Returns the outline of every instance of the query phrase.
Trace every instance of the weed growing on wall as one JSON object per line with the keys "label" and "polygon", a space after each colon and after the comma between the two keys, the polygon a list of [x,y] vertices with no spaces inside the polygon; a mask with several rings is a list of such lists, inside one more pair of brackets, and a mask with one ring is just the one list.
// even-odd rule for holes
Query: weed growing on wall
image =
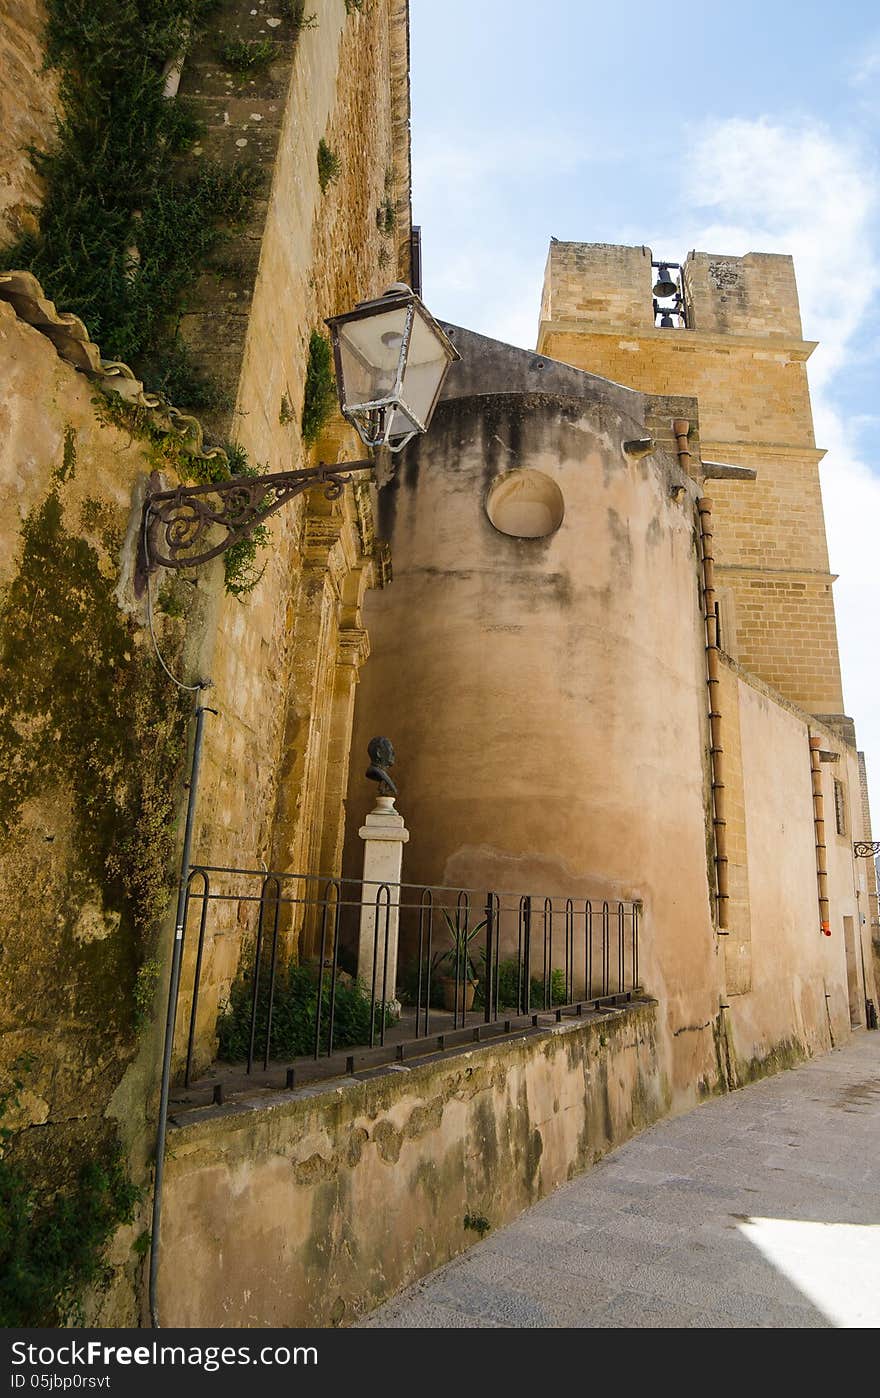
{"label": "weed growing on wall", "polygon": [[229,227],[245,221],[262,178],[253,166],[239,165],[229,170],[205,162],[196,173],[181,179],[174,160],[191,145],[199,129],[184,99],[164,96],[163,64],[184,52],[213,0],[48,0],[47,59],[59,72],[62,115],[53,149],[33,155],[47,188],[38,231],[3,251],[2,266],[30,269],[60,308],[80,315],[106,358],[121,359],[189,406],[214,406],[211,386],[188,361],[176,328],[177,309]]}
{"label": "weed growing on wall", "polygon": [[323,428],[332,416],[337,402],[332,350],[329,340],[317,331],[313,331],[310,338],[305,382],[304,399],[301,423],[303,441],[310,446],[316,442]]}
{"label": "weed growing on wall", "polygon": [[328,187],[339,179],[341,172],[341,163],[339,158],[323,137],[319,142],[317,153],[317,162],[319,182],[322,193],[326,193]]}
{"label": "weed growing on wall", "polygon": [[[191,454],[185,434],[171,427],[151,409],[127,402],[117,393],[93,399],[99,419],[129,433],[145,444],[149,462],[155,470],[171,469],[183,480],[208,482],[228,480],[232,476],[253,476],[265,473],[265,468],[252,466],[245,450],[237,444],[226,443],[224,450],[225,457],[202,457]],[[269,542],[268,527],[259,524],[247,538],[237,542],[223,556],[227,592],[240,598],[252,591],[262,577],[264,569],[256,566],[259,550]],[[160,593],[160,605],[167,615],[175,615],[162,604]]]}
{"label": "weed growing on wall", "polygon": [[386,237],[392,237],[396,226],[396,210],[394,198],[394,176],[392,167],[388,167],[385,172],[384,183],[384,197],[376,212],[376,221],[379,231]]}
{"label": "weed growing on wall", "polygon": [[230,39],[223,44],[219,54],[221,61],[226,68],[238,76],[247,76],[266,69],[278,56],[278,47],[274,41],[263,39],[250,40]]}
{"label": "weed growing on wall", "polygon": [[100,1276],[102,1250],[119,1224],[130,1222],[141,1195],[130,1179],[118,1146],[111,1142],[96,1146],[72,1183],[50,1193],[35,1188],[26,1170],[9,1160],[17,1133],[8,1126],[9,1113],[18,1107],[26,1073],[33,1065],[32,1060],[18,1060],[12,1065],[13,1079],[0,1096],[0,1327],[50,1327],[79,1321],[78,1301],[83,1289]]}
{"label": "weed growing on wall", "polygon": [[318,17],[316,12],[305,13],[305,0],[280,0],[279,11],[282,17],[290,21],[294,30],[294,34],[298,35],[301,30],[310,29],[318,27]]}
{"label": "weed growing on wall", "polygon": [[34,1191],[24,1174],[0,1158],[0,1327],[47,1327],[63,1325],[79,1319],[76,1303],[84,1288],[101,1277],[103,1250],[117,1226],[131,1221],[140,1194],[129,1178],[119,1153],[99,1152],[81,1168],[75,1186],[51,1198]]}

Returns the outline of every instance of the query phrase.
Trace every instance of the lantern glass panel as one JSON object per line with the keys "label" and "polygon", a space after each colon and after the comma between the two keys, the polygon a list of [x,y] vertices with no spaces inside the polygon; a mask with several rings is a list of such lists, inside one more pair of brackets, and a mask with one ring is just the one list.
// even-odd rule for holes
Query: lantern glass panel
{"label": "lantern glass panel", "polygon": [[398,381],[401,348],[408,307],[404,306],[360,320],[353,320],[338,327],[338,338],[343,382],[344,406],[350,408],[387,399],[396,394]]}
{"label": "lantern glass panel", "polygon": [[450,359],[432,326],[425,319],[416,306],[404,373],[401,396],[402,402],[423,429],[427,428]]}

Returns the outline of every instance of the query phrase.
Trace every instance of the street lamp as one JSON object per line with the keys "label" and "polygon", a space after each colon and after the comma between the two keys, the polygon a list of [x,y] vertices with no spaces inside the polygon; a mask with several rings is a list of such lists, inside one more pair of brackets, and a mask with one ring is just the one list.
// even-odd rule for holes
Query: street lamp
{"label": "street lamp", "polygon": [[368,447],[386,446],[393,452],[399,451],[414,435],[426,432],[448,369],[461,356],[414,292],[403,283],[396,283],[381,297],[359,304],[352,312],[329,318],[326,322],[331,331],[341,410]]}
{"label": "street lamp", "polygon": [[[340,409],[368,447],[387,446],[397,452],[415,435],[426,432],[450,365],[460,357],[448,337],[426,309],[419,296],[403,283],[396,283],[381,297],[360,303],[351,312],[328,319],[334,352]],[[338,498],[355,471],[372,471],[373,461],[367,460],[254,476],[240,476],[221,481],[179,486],[146,494],[141,535],[141,578],[160,566],[177,570],[203,564],[227,551],[293,498],[322,483],[329,499]],[[224,531],[218,541],[216,529]]]}

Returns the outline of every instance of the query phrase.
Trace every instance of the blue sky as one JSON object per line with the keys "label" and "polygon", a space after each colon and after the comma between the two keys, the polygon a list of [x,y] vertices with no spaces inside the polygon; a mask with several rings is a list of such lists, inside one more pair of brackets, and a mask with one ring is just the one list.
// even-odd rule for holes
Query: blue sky
{"label": "blue sky", "polygon": [[795,258],[805,336],[821,342],[809,365],[817,444],[828,449],[822,480],[842,655],[845,704],[868,756],[875,835],[880,831],[880,209],[880,8],[867,1],[766,0],[721,7],[686,1],[668,9],[637,0],[599,6],[572,0],[411,0],[413,212],[423,229],[424,298],[436,314],[527,348],[535,345],[541,282],[549,238],[646,244],[678,262],[693,248],[719,253],[790,251]]}

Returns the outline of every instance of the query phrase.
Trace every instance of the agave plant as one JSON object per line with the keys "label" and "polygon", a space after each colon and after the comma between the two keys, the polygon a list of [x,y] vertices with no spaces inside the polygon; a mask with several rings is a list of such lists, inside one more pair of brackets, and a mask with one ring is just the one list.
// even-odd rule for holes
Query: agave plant
{"label": "agave plant", "polygon": [[[466,918],[462,924],[458,918],[451,917],[448,911],[444,909],[443,914],[452,939],[452,945],[435,953],[432,959],[432,971],[451,978],[463,973],[464,980],[475,985],[478,981],[474,960],[469,949],[474,939],[486,925],[487,919],[483,919],[472,928],[468,929]],[[458,967],[464,968],[462,972],[457,972]]]}

